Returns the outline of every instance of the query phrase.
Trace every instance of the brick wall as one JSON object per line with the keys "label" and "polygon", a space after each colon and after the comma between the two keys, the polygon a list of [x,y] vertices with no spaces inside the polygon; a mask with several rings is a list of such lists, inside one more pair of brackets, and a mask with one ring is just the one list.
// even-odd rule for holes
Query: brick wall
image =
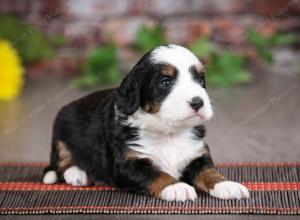
{"label": "brick wall", "polygon": [[300,27],[300,0],[67,0],[63,1],[53,0],[0,0],[0,13],[13,14],[41,28],[48,34],[61,34],[67,37],[69,47],[85,47],[100,43],[106,40],[109,35],[121,46],[129,44],[133,41],[136,30],[142,24],[153,25],[160,22],[165,29],[167,37],[171,42],[178,43],[185,43],[198,37],[204,35],[210,36],[215,42],[229,46],[233,46],[243,44],[245,39],[245,29],[250,26],[260,28],[266,34],[271,33],[277,30],[288,31],[299,31]]}
{"label": "brick wall", "polygon": [[27,68],[28,76],[37,77],[44,73],[73,75],[80,71],[80,67],[89,48],[107,41],[108,36],[112,37],[122,50],[118,50],[120,61],[127,60],[119,63],[121,71],[125,73],[136,63],[140,55],[125,47],[133,42],[136,31],[141,24],[152,25],[159,23],[164,27],[165,33],[170,43],[184,44],[201,36],[208,36],[219,46],[240,52],[251,58],[255,59],[254,49],[246,45],[247,34],[245,30],[249,27],[259,28],[263,33],[268,34],[278,31],[293,32],[298,36],[298,45],[300,45],[300,0],[0,0],[0,14],[9,14],[14,15],[25,21],[34,25],[41,29],[48,35],[62,35],[66,37],[68,43],[57,52],[55,58],[32,65]]}

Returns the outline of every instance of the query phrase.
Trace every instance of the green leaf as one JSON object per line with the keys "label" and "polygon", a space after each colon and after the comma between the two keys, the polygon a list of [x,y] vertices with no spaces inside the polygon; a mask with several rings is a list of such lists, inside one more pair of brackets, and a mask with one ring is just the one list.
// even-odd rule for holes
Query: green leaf
{"label": "green leaf", "polygon": [[210,54],[210,53],[214,51],[214,47],[213,46],[209,41],[207,38],[203,37],[204,38],[200,38],[195,41],[194,41],[188,45],[188,48],[198,57],[203,59],[207,58]]}
{"label": "green leaf", "polygon": [[17,49],[22,59],[26,63],[31,63],[39,61],[45,59],[50,58],[54,52],[49,43],[47,39],[39,29],[27,24],[22,23],[15,18],[11,16],[0,16],[0,36],[5,39],[11,42],[13,46]]}
{"label": "green leaf", "polygon": [[267,63],[272,63],[273,61],[273,56],[270,48],[274,46],[292,44],[295,40],[295,36],[291,34],[277,33],[271,36],[264,36],[259,33],[256,29],[252,28],[251,28],[249,29],[248,30],[248,42],[254,46],[256,50],[257,53],[262,60]]}
{"label": "green leaf", "polygon": [[64,36],[60,35],[54,35],[56,36],[52,36],[50,39],[51,46],[52,45],[55,47],[59,47],[64,45],[65,43],[66,45],[67,40]]}
{"label": "green leaf", "polygon": [[241,56],[228,51],[224,51],[223,53],[219,53],[213,52],[210,55],[210,63],[206,69],[206,78],[209,85],[223,87],[227,87],[239,84],[241,83],[250,82],[252,78],[250,73],[245,69],[245,57]]}
{"label": "green leaf", "polygon": [[257,50],[258,54],[262,60],[266,62],[267,63],[272,63],[273,61],[273,56],[272,54],[267,48],[263,47],[258,47]]}
{"label": "green leaf", "polygon": [[104,84],[115,84],[119,82],[121,77],[118,70],[117,61],[117,50],[115,46],[111,43],[104,46],[95,48],[91,51],[84,65],[83,70],[83,74],[73,80],[74,85],[81,88],[95,87]]}
{"label": "green leaf", "polygon": [[282,34],[277,34],[273,36],[270,38],[272,46],[273,45],[287,45],[292,43],[295,42],[296,39],[294,35],[290,34],[286,34],[280,33]]}
{"label": "green leaf", "polygon": [[251,82],[252,80],[252,76],[249,72],[245,70],[241,70],[240,72],[235,75],[235,81],[236,83],[240,83]]}
{"label": "green leaf", "polygon": [[265,37],[258,32],[255,28],[248,28],[246,34],[248,42],[249,42],[254,45],[257,46],[264,46],[268,45],[269,38],[267,37]]}
{"label": "green leaf", "polygon": [[135,45],[137,49],[141,52],[145,53],[154,48],[155,47],[162,45],[166,43],[166,40],[163,33],[162,27],[159,25],[152,27],[148,27],[144,25],[142,25],[138,30],[135,37]]}

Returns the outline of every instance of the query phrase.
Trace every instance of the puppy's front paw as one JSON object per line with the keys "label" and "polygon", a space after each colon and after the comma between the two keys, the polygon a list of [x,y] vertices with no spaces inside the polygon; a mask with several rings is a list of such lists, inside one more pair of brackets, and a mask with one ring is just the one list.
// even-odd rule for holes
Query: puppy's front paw
{"label": "puppy's front paw", "polygon": [[197,198],[197,194],[194,188],[194,187],[182,182],[181,182],[170,185],[164,188],[161,193],[161,198],[168,201],[181,201],[183,202],[187,200],[191,200],[193,201]]}
{"label": "puppy's front paw", "polygon": [[76,166],[73,166],[69,168],[64,172],[64,178],[66,182],[66,183],[70,184],[74,186],[86,186],[88,184],[88,180],[86,172],[80,169]]}
{"label": "puppy's front paw", "polygon": [[210,195],[220,199],[234,199],[249,198],[249,192],[247,188],[241,184],[237,183],[238,182],[226,181],[222,181],[224,182],[217,183],[212,190],[209,190]]}

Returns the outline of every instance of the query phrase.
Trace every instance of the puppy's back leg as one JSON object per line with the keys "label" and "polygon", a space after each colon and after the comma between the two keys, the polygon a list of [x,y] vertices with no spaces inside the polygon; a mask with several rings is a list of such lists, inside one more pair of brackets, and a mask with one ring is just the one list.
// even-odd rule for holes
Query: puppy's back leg
{"label": "puppy's back leg", "polygon": [[59,159],[59,158],[58,154],[57,149],[54,142],[52,142],[52,146],[50,158],[50,163],[44,170],[43,179],[43,183],[48,184],[53,184],[57,182],[58,180],[58,175],[57,171],[58,167],[57,166]]}
{"label": "puppy's back leg", "polygon": [[58,176],[63,176],[65,182],[74,186],[85,186],[89,184],[87,175],[85,171],[74,165],[71,153],[68,148],[68,147],[66,143],[60,140],[53,142],[50,164],[49,166],[45,168],[44,173],[43,182],[46,184],[53,184],[57,182],[58,180]]}

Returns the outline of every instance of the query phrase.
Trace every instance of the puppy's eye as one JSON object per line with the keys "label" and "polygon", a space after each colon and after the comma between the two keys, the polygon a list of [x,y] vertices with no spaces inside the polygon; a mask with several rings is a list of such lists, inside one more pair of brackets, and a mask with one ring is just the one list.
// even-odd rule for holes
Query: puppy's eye
{"label": "puppy's eye", "polygon": [[204,83],[204,77],[199,77],[198,80],[198,81],[202,86]]}
{"label": "puppy's eye", "polygon": [[196,75],[194,78],[197,82],[202,83],[204,81],[204,77],[202,76]]}
{"label": "puppy's eye", "polygon": [[161,78],[160,84],[166,87],[170,85],[171,83],[171,79],[166,77],[162,79]]}
{"label": "puppy's eye", "polygon": [[205,87],[205,80],[204,73],[200,73],[202,74],[195,74],[194,78],[197,82],[201,84],[202,87]]}

